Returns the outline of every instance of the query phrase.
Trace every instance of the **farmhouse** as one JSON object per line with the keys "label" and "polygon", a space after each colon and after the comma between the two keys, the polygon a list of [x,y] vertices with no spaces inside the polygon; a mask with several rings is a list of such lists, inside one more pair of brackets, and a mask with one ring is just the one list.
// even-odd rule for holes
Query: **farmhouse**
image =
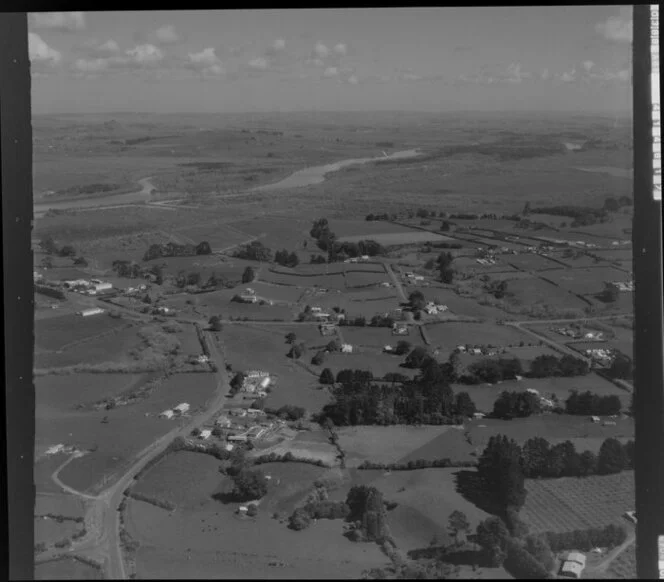
{"label": "farmhouse", "polygon": [[159,416],[161,418],[171,419],[174,415],[174,413],[173,411],[169,409],[161,413]]}
{"label": "farmhouse", "polygon": [[215,424],[220,427],[225,428],[229,428],[232,424],[229,418],[225,416],[221,416],[216,419]]}
{"label": "farmhouse", "polygon": [[100,308],[91,308],[80,311],[77,314],[84,317],[100,314],[105,312],[105,310]]}
{"label": "farmhouse", "polygon": [[182,403],[178,405],[172,410],[177,414],[184,414],[189,411],[190,405],[187,403]]}
{"label": "farmhouse", "polygon": [[341,345],[341,352],[344,353],[352,353],[353,351],[353,346],[350,344],[345,343]]}
{"label": "farmhouse", "polygon": [[586,564],[586,557],[582,553],[574,551],[569,553],[561,568],[560,573],[563,576],[575,578],[580,578]]}
{"label": "farmhouse", "polygon": [[597,416],[591,416],[590,418],[593,423],[598,423],[600,422],[600,418]]}
{"label": "farmhouse", "polygon": [[202,440],[207,440],[211,435],[211,433],[212,431],[208,429],[203,429],[198,437]]}
{"label": "farmhouse", "polygon": [[403,324],[395,323],[393,326],[392,331],[393,335],[409,335],[409,330],[407,325]]}
{"label": "farmhouse", "polygon": [[390,353],[394,351],[394,348],[390,345],[385,345],[383,349],[384,352]]}
{"label": "farmhouse", "polygon": [[262,378],[269,377],[269,373],[267,372],[256,370],[252,370],[245,373],[245,377],[248,378]]}
{"label": "farmhouse", "polygon": [[229,435],[226,439],[230,442],[241,442],[245,443],[249,440],[246,434],[241,434],[237,435]]}
{"label": "farmhouse", "polygon": [[244,293],[240,295],[240,298],[243,302],[248,303],[257,303],[258,299],[256,295]]}

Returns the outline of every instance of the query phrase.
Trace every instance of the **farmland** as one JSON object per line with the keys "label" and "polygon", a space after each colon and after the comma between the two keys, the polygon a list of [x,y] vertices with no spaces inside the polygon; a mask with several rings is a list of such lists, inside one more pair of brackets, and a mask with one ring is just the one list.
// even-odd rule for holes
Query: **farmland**
{"label": "farmland", "polygon": [[345,427],[339,430],[339,444],[346,453],[346,462],[348,467],[354,467],[366,460],[378,463],[390,463],[399,461],[413,451],[421,448],[431,441],[444,439],[448,432],[453,429],[447,426],[439,427],[421,427],[393,426],[387,427],[365,426],[363,427]]}
{"label": "farmland", "polygon": [[35,580],[101,580],[103,577],[100,571],[72,557],[61,558],[39,563],[35,566]]}
{"label": "farmland", "polygon": [[498,347],[506,347],[510,345],[518,345],[522,340],[527,344],[533,341],[530,337],[511,327],[499,325],[489,325],[485,323],[467,323],[446,322],[427,325],[427,334],[430,338],[432,346],[444,350],[450,350],[460,345],[470,344],[474,345],[480,343],[484,345],[492,345]]}
{"label": "farmland", "polygon": [[[558,287],[548,281],[540,279],[530,279],[526,280],[513,280],[508,283],[508,293],[513,300],[521,305],[525,305],[532,306],[538,304],[543,304],[559,308],[578,309],[582,309],[588,305],[588,303],[570,293],[570,289],[565,288],[564,286]],[[548,278],[553,271],[547,271],[542,275]],[[601,287],[596,290],[600,291]]]}
{"label": "farmland", "polygon": [[[383,246],[395,246],[419,243],[431,241],[434,242],[443,242],[453,240],[448,237],[435,233],[417,230],[418,231],[392,233],[388,232],[378,233],[373,233],[370,238],[374,241]],[[338,239],[342,242],[356,242],[368,238],[364,235],[357,235],[355,236],[344,236]]]}
{"label": "farmland", "polygon": [[105,314],[95,316],[85,317],[73,315],[66,315],[44,319],[37,319],[35,323],[36,346],[45,350],[62,350],[77,342],[84,341],[112,330],[118,330],[128,325],[126,320],[112,318]]}
{"label": "farmland", "polygon": [[551,280],[562,288],[583,295],[595,294],[601,292],[604,288],[604,282],[617,281],[625,281],[628,277],[624,272],[611,267],[597,267],[595,268],[589,268],[569,270],[555,270],[547,271],[545,275],[547,279]]}
{"label": "farmland", "polygon": [[622,517],[625,512],[634,510],[635,489],[633,472],[627,471],[614,475],[585,477],[581,479],[569,478],[534,480],[525,481],[528,492],[525,505],[521,511],[521,516],[534,533],[549,531],[564,532],[595,527],[602,527],[612,523],[620,523],[625,521]]}

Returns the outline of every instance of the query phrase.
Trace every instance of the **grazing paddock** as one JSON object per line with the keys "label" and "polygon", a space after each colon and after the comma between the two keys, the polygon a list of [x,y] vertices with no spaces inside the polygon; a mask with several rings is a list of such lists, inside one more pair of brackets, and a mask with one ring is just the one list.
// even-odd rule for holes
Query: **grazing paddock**
{"label": "grazing paddock", "polygon": [[537,275],[529,272],[521,271],[507,271],[505,272],[493,272],[489,275],[491,280],[500,281],[525,280],[529,280],[537,278]]}
{"label": "grazing paddock", "polygon": [[[166,380],[147,398],[125,406],[119,406],[113,409],[87,412],[69,412],[65,410],[57,410],[46,419],[37,419],[37,440],[49,445],[59,443],[74,445],[80,449],[94,451],[74,460],[64,467],[59,476],[64,483],[79,491],[90,490],[103,479],[111,479],[129,463],[134,455],[165,434],[178,426],[178,421],[170,421],[158,418],[159,413],[182,402],[189,403],[192,411],[204,405],[212,396],[217,384],[214,374],[198,373],[194,374],[175,374]],[[100,422],[106,415],[108,423]]]}
{"label": "grazing paddock", "polygon": [[324,362],[319,368],[321,370],[327,367],[331,369],[335,376],[340,370],[347,369],[358,369],[371,371],[375,378],[383,378],[385,374],[390,372],[399,373],[411,378],[418,372],[414,369],[402,368],[399,365],[404,361],[402,357],[386,354],[371,352],[350,354],[336,353],[332,353],[327,356]]}
{"label": "grazing paddock", "polygon": [[318,275],[313,275],[309,276],[294,274],[288,274],[284,272],[277,272],[267,269],[263,269],[260,276],[260,280],[278,285],[283,285],[299,287],[314,287],[345,290],[345,279],[342,274]]}
{"label": "grazing paddock", "polygon": [[557,270],[547,271],[544,276],[564,289],[583,295],[599,293],[604,289],[604,282],[619,281],[625,281],[628,277],[624,272],[612,267],[598,267],[592,268]]}
{"label": "grazing paddock", "polygon": [[388,276],[384,273],[350,272],[345,275],[347,288],[364,287],[372,285],[376,286],[388,281]]}
{"label": "grazing paddock", "polygon": [[510,326],[484,323],[449,322],[427,324],[426,329],[432,346],[444,350],[452,350],[458,346],[467,344],[474,345],[491,345],[497,347],[507,347],[511,345],[517,345],[522,341],[528,344],[533,341],[530,336]]}
{"label": "grazing paddock", "polygon": [[137,577],[152,579],[166,578],[203,579],[209,578],[236,579],[359,579],[363,570],[387,566],[388,561],[376,544],[357,544],[343,537],[343,520],[319,520],[304,532],[296,532],[271,517],[271,510],[262,510],[262,502],[256,519],[243,519],[233,514],[238,503],[226,504],[213,500],[195,510],[177,511],[171,515],[151,505],[131,500],[126,519],[129,533],[142,544],[136,554]]}
{"label": "grazing paddock", "polygon": [[[326,439],[328,435],[317,431],[303,431],[298,433],[294,439],[290,440],[286,440],[268,449],[261,451],[261,454],[268,454],[273,452],[279,455],[284,455],[289,452],[296,457],[322,461],[328,465],[332,466],[338,464],[337,456],[339,451]],[[289,467],[295,466],[289,463],[284,466]]]}
{"label": "grazing paddock", "polygon": [[520,444],[533,437],[542,437],[548,440],[561,439],[585,438],[634,437],[634,424],[632,419],[622,419],[618,421],[616,426],[603,426],[599,423],[593,423],[588,417],[568,415],[545,414],[521,419],[515,419],[510,421],[486,418],[467,422],[466,427],[474,447],[478,447],[480,454],[492,435],[504,435],[515,440]]}
{"label": "grazing paddock", "polygon": [[361,262],[359,263],[344,263],[343,269],[347,273],[345,274],[359,272],[363,273],[367,272],[374,273],[385,273],[385,267],[383,263],[377,262]]}
{"label": "grazing paddock", "polygon": [[288,463],[277,462],[258,465],[258,469],[271,477],[268,493],[261,501],[261,511],[268,512],[283,512],[289,514],[293,512],[296,506],[303,502],[308,494],[313,488],[313,483],[331,472],[325,468],[303,463],[292,462]]}
{"label": "grazing paddock", "polygon": [[444,458],[448,458],[453,461],[468,462],[474,460],[471,454],[475,448],[467,441],[463,430],[455,427],[446,427],[450,430],[443,432],[418,448],[416,448],[403,457],[398,459],[398,463],[406,463],[422,459],[427,460],[435,460]]}
{"label": "grazing paddock", "polygon": [[78,405],[91,404],[107,398],[111,398],[140,387],[141,385],[158,376],[159,373],[134,374],[110,373],[98,374],[83,374],[35,376],[35,393],[36,415],[45,419],[56,409],[65,410],[72,410]]}
{"label": "grazing paddock", "polygon": [[[515,301],[522,305],[527,306],[538,304],[542,304],[558,308],[582,309],[588,305],[588,304],[568,291],[572,290],[562,286],[558,288],[555,284],[543,279],[528,279],[526,280],[516,280],[508,282],[507,294]],[[547,271],[541,275],[548,279],[553,271]],[[571,274],[572,270],[565,271]]]}
{"label": "grazing paddock", "polygon": [[35,340],[37,347],[47,350],[59,350],[65,348],[69,344],[99,335],[105,332],[122,328],[128,325],[128,320],[111,318],[106,312],[101,314],[85,317],[74,315],[66,315],[35,320]]}
{"label": "grazing paddock", "polygon": [[439,298],[441,303],[447,305],[449,310],[455,315],[459,317],[486,319],[501,319],[505,318],[506,313],[499,308],[488,305],[480,305],[475,299],[458,295],[452,291],[446,290],[435,290],[431,289],[424,297],[431,298]]}
{"label": "grazing paddock", "polygon": [[[548,254],[551,260],[551,265],[555,268],[560,268],[560,263],[573,269],[590,268],[601,266],[606,267],[610,266],[608,261],[599,260],[584,253],[577,257],[564,257],[564,251],[556,251],[554,252],[549,252]],[[596,250],[592,250],[593,254],[597,252]]]}
{"label": "grazing paddock", "polygon": [[554,268],[558,268],[559,264],[542,255],[529,253],[521,253],[521,254],[504,257],[503,260],[518,269],[535,271]]}
{"label": "grazing paddock", "polygon": [[497,272],[511,272],[518,273],[518,270],[511,266],[508,262],[514,257],[519,255],[497,256],[495,264],[481,265],[475,257],[457,257],[452,264],[455,269],[462,272],[467,272],[469,271],[481,274]]}
{"label": "grazing paddock", "polygon": [[[482,519],[486,519],[489,515],[465,499],[456,489],[456,481],[455,474],[460,470],[455,468],[431,468],[408,471],[395,471],[387,474],[383,471],[355,471],[352,483],[347,486],[362,484],[374,486],[381,491],[386,500],[398,503],[397,507],[388,513],[388,523],[399,548],[404,551],[427,547],[435,534],[445,542],[448,538],[447,529],[450,514],[456,510],[462,511],[467,517],[473,531]],[[335,491],[331,496],[332,499],[345,499],[346,490]]]}
{"label": "grazing paddock", "polygon": [[207,502],[211,494],[225,478],[217,471],[221,463],[211,455],[185,451],[179,451],[169,455],[154,466],[137,481],[132,487],[133,492],[175,504],[179,510],[193,509]]}
{"label": "grazing paddock", "polygon": [[603,527],[610,524],[627,523],[622,516],[627,511],[634,510],[635,498],[634,471],[626,471],[615,475],[534,480],[526,480],[527,497],[526,502],[520,513],[521,518],[529,525],[532,533],[537,533],[549,531],[564,532],[595,527]]}
{"label": "grazing paddock", "polygon": [[305,239],[309,248],[315,249],[315,241],[308,235],[313,222],[308,219],[286,218],[274,216],[258,217],[250,220],[234,222],[233,227],[252,236],[258,236],[263,244],[274,250],[285,248],[290,252],[300,247]]}
{"label": "grazing paddock", "polygon": [[229,302],[224,310],[224,315],[235,318],[248,318],[249,320],[264,321],[271,321],[275,320],[286,321],[293,321],[299,311],[296,307],[292,307],[278,304],[272,305],[264,304],[266,305],[233,302]]}
{"label": "grazing paddock", "polygon": [[[318,412],[329,400],[329,394],[320,388],[318,377],[313,375],[285,355],[291,350],[289,345],[284,342],[287,331],[282,332],[281,326],[276,326],[280,334],[270,333],[257,328],[240,324],[236,325],[226,325],[223,332],[218,335],[222,343],[226,361],[237,371],[257,369],[266,371],[274,376],[274,384],[267,400],[267,406],[277,408],[287,404],[301,406],[310,412]],[[301,361],[308,363],[313,355],[313,350],[307,350]]]}
{"label": "grazing paddock", "polygon": [[54,281],[61,281],[83,279],[87,279],[91,277],[91,275],[85,271],[74,267],[62,266],[64,267],[55,267],[45,271],[41,271],[45,278]]}
{"label": "grazing paddock", "polygon": [[[60,495],[44,494],[36,493],[35,500],[35,507],[34,516],[40,516],[48,514],[61,515],[74,518],[84,517],[86,509],[84,502],[80,497],[64,493]],[[62,464],[65,460],[60,460],[58,464]]]}
{"label": "grazing paddock", "polygon": [[253,289],[258,297],[265,298],[275,301],[280,301],[284,302],[295,303],[299,300],[303,293],[303,290],[299,288],[288,287],[280,285],[272,285],[258,281],[246,284],[246,287]]}
{"label": "grazing paddock", "polygon": [[633,259],[633,251],[631,248],[617,247],[618,248],[593,250],[592,252],[607,261],[612,261],[631,262]]}
{"label": "grazing paddock", "polygon": [[281,342],[284,352],[287,352],[291,347],[286,343],[285,336],[290,333],[296,334],[296,342],[303,341],[308,348],[321,347],[326,346],[331,340],[335,339],[335,336],[322,336],[316,325],[308,324],[301,324],[267,325],[263,326],[259,323],[249,325],[252,329],[259,330],[263,333],[274,337],[274,342]]}
{"label": "grazing paddock", "polygon": [[[409,335],[403,336],[399,336],[393,335],[390,328],[382,327],[371,327],[367,326],[361,327],[344,326],[339,328],[346,343],[356,346],[378,349],[382,350],[385,345],[390,345],[395,346],[400,339],[409,342],[413,347],[419,345],[424,345],[420,332],[415,326],[411,326]],[[390,356],[393,360],[402,361],[398,356]]]}
{"label": "grazing paddock", "polygon": [[346,466],[355,467],[365,461],[384,463],[398,462],[405,457],[434,440],[440,439],[450,431],[456,430],[448,426],[356,426],[338,428],[339,446],[346,454]]}
{"label": "grazing paddock", "polygon": [[72,557],[64,557],[44,562],[36,563],[34,572],[35,580],[102,580],[103,576],[101,571],[78,560]]}
{"label": "grazing paddock", "polygon": [[606,571],[607,572],[595,574],[596,578],[613,579],[638,579],[636,561],[636,544],[634,542],[624,550],[613,560]]}
{"label": "grazing paddock", "polygon": [[[35,518],[34,523],[34,543],[44,543],[48,544],[65,539],[69,539],[82,528],[82,525],[70,520],[66,520],[59,524],[55,519],[45,518]],[[55,511],[56,514],[61,512]]]}
{"label": "grazing paddock", "polygon": [[[138,327],[134,326],[126,329],[121,329],[103,337],[88,340],[60,353],[56,352],[36,352],[35,357],[35,368],[40,369],[63,367],[81,364],[96,364],[105,362],[124,363],[135,363],[136,361],[129,355],[129,351],[142,345],[143,341],[138,335]],[[105,317],[101,315],[91,317]]]}
{"label": "grazing paddock", "polygon": [[255,236],[243,232],[229,225],[219,221],[220,222],[203,224],[176,229],[172,233],[177,237],[181,237],[192,241],[197,244],[203,241],[207,241],[214,252],[223,250],[229,247],[247,242]]}
{"label": "grazing paddock", "polygon": [[342,236],[338,237],[340,242],[358,242],[361,240],[372,240],[385,247],[416,244],[427,242],[453,242],[452,238],[432,232],[419,230],[414,230],[403,232],[391,232],[384,230],[381,232],[368,235]]}
{"label": "grazing paddock", "polygon": [[[383,315],[390,312],[399,307],[400,303],[396,296],[384,299],[374,299],[368,296],[366,300],[354,299],[356,300],[349,300],[347,310],[347,317],[363,316],[369,322],[374,315]],[[353,296],[358,297],[359,293]],[[344,329],[348,329],[346,326]]]}

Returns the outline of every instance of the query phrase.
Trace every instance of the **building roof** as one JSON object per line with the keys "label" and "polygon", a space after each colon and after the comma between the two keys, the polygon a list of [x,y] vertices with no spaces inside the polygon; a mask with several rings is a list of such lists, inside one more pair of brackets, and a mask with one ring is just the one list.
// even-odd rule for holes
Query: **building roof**
{"label": "building roof", "polygon": [[586,557],[583,553],[576,551],[572,551],[567,555],[566,561],[571,562],[576,562],[585,567],[586,561]]}

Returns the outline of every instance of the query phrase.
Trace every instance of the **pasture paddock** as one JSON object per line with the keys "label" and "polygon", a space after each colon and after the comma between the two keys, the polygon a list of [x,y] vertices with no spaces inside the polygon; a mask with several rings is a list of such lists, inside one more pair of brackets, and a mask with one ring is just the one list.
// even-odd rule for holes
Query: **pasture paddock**
{"label": "pasture paddock", "polygon": [[102,580],[103,578],[101,571],[78,560],[72,557],[64,557],[53,560],[37,563],[35,566],[35,580]]}

